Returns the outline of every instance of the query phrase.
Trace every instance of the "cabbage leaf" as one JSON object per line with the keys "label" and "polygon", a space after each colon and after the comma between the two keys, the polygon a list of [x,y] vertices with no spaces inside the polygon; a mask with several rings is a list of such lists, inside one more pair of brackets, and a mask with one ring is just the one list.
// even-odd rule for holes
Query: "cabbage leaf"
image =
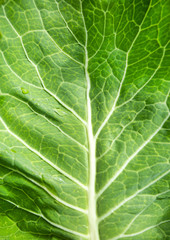
{"label": "cabbage leaf", "polygon": [[0,239],[5,240],[116,240],[143,240],[170,239],[170,194],[169,185],[170,181],[169,148],[170,133],[168,129],[170,125],[169,116],[170,45],[169,41],[170,31],[170,0],[4,0],[0,0]]}

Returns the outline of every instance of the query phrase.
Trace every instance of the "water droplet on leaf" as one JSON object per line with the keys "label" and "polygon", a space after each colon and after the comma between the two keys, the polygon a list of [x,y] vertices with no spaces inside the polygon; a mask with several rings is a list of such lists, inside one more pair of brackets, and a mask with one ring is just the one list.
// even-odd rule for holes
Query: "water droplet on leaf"
{"label": "water droplet on leaf", "polygon": [[54,109],[54,110],[58,115],[62,116],[66,114],[63,110],[59,109]]}
{"label": "water droplet on leaf", "polygon": [[15,153],[17,152],[13,149],[10,150]]}
{"label": "water droplet on leaf", "polygon": [[24,88],[21,88],[23,94],[28,94],[29,92],[29,90]]}

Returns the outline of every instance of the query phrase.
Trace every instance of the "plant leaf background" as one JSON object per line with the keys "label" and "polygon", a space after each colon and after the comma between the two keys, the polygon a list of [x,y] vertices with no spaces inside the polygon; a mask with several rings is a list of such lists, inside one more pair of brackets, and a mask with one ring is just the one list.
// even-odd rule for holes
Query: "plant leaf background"
{"label": "plant leaf background", "polygon": [[[83,240],[87,239],[96,240],[150,240],[170,238],[170,228],[169,155],[169,113],[170,45],[169,41],[170,31],[169,26],[170,0],[164,0],[63,0],[0,0],[0,240]],[[89,199],[91,191],[95,191],[96,217],[89,208]],[[95,226],[98,236],[94,237],[89,221],[92,214],[96,219]],[[89,153],[90,148],[96,151],[96,155],[93,159]],[[89,186],[94,177],[96,186]],[[90,130],[89,119],[92,129]],[[88,129],[92,134],[91,138]]]}

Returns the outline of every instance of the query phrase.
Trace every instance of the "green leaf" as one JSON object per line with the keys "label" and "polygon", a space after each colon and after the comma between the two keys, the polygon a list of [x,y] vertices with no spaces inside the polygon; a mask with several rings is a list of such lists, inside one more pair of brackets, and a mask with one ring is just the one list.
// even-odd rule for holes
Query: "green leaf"
{"label": "green leaf", "polygon": [[0,0],[0,239],[5,240],[114,240],[150,240],[170,238],[170,173],[169,157],[170,153],[169,111],[170,67],[170,45],[169,41],[170,31],[170,0],[64,0]]}

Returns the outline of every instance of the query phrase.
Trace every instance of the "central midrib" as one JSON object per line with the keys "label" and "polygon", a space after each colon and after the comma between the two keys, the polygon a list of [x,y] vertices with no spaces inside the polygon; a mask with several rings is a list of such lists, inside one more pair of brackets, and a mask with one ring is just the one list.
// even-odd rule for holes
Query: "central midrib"
{"label": "central midrib", "polygon": [[87,41],[87,29],[86,32],[86,36],[85,55],[85,75],[87,83],[87,134],[88,138],[89,156],[89,177],[88,196],[88,210],[89,230],[90,240],[99,240],[98,227],[96,209],[96,195],[95,190],[96,170],[96,139],[93,134],[92,119],[92,112],[90,96],[90,92],[91,86],[90,79],[88,71],[88,60]]}
{"label": "central midrib", "polygon": [[90,94],[91,85],[88,70],[88,54],[87,45],[88,37],[87,30],[83,13],[82,2],[81,2],[80,6],[81,10],[85,33],[85,45],[84,49],[85,53],[85,74],[87,85],[87,136],[88,140],[89,156],[88,158],[89,162],[89,175],[88,196],[88,211],[89,231],[89,239],[92,240],[99,240],[98,225],[96,210],[96,195],[95,190],[96,170],[96,140],[93,134],[92,121],[92,112]]}
{"label": "central midrib", "polygon": [[99,240],[98,227],[97,221],[96,206],[96,196],[95,189],[96,169],[96,140],[93,134],[92,121],[92,111],[90,97],[90,89],[91,87],[90,80],[88,72],[88,55],[87,48],[85,48],[85,72],[87,83],[87,114],[88,118],[87,127],[88,140],[89,150],[89,178],[88,197],[88,213],[89,225],[89,229],[90,239],[93,240]]}
{"label": "central midrib", "polygon": [[87,47],[85,50],[86,63],[85,61],[85,72],[87,83],[87,113],[88,117],[87,128],[88,139],[89,149],[89,178],[88,197],[88,211],[89,227],[90,239],[93,240],[99,240],[98,229],[97,219],[96,208],[96,196],[95,189],[96,169],[96,141],[93,135],[92,120],[92,111],[90,97],[90,89],[91,87],[90,80],[88,72],[88,56]]}

